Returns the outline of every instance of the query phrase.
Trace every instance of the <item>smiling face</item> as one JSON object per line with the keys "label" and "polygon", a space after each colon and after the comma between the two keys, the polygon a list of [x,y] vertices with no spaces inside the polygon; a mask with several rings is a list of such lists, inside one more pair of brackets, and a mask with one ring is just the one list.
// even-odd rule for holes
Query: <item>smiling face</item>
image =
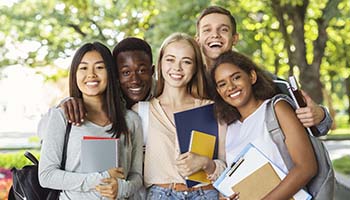
{"label": "smiling face", "polygon": [[244,106],[254,98],[252,89],[252,85],[256,82],[257,78],[256,74],[253,69],[249,75],[244,71],[235,65],[230,63],[222,63],[216,68],[215,73],[215,79],[216,87],[217,91],[223,100],[232,106],[236,107],[238,110],[242,106]]}
{"label": "smiling face", "polygon": [[163,56],[161,60],[161,71],[164,81],[165,86],[175,87],[179,88],[182,87],[186,87],[192,78],[195,70],[195,53],[193,48],[187,41],[183,40],[179,40],[171,43],[165,47]]}
{"label": "smiling face", "polygon": [[151,91],[152,81],[152,77],[154,69],[151,62],[150,57],[146,53],[142,51],[137,50],[135,51],[128,51],[120,52],[117,57],[117,62],[119,78],[122,91],[127,100],[130,104],[134,104],[138,102],[147,98]]}
{"label": "smiling face", "polygon": [[234,32],[231,21],[230,21],[229,17],[223,14],[217,13],[213,13],[205,16],[201,19],[198,25],[198,34],[196,39],[200,46],[202,52],[208,65],[212,66],[214,62],[218,57],[222,53],[232,49],[232,46],[235,45],[238,40],[238,34]]}
{"label": "smiling face", "polygon": [[100,96],[105,92],[107,85],[107,72],[104,61],[100,54],[96,51],[89,51],[83,56],[77,68],[76,75],[76,79],[78,87],[81,92],[83,97]]}

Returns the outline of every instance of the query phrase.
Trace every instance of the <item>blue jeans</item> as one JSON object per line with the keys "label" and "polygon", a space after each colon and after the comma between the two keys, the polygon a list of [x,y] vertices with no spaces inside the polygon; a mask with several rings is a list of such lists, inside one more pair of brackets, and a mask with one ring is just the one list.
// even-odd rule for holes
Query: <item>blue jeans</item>
{"label": "blue jeans", "polygon": [[181,192],[175,191],[170,188],[164,188],[157,186],[153,185],[148,189],[147,194],[147,200],[218,200],[219,196],[218,192],[214,189],[208,190],[204,190],[200,189],[195,191],[187,192],[188,191]]}

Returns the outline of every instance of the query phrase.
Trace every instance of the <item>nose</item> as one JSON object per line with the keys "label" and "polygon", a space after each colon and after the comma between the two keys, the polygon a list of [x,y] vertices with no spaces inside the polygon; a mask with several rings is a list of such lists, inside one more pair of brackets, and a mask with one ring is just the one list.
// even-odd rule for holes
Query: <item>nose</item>
{"label": "nose", "polygon": [[140,82],[140,78],[138,74],[135,72],[134,71],[131,75],[130,80],[131,78],[131,82],[135,83],[139,83]]}
{"label": "nose", "polygon": [[227,89],[230,91],[236,88],[236,84],[231,80],[227,83]]}
{"label": "nose", "polygon": [[88,72],[87,77],[89,78],[93,78],[97,77],[95,73],[94,69],[89,69]]}
{"label": "nose", "polygon": [[181,71],[182,69],[182,62],[181,61],[179,62],[174,65],[174,70],[177,71]]}
{"label": "nose", "polygon": [[211,37],[213,38],[217,38],[221,36],[220,35],[219,30],[214,30],[212,33]]}

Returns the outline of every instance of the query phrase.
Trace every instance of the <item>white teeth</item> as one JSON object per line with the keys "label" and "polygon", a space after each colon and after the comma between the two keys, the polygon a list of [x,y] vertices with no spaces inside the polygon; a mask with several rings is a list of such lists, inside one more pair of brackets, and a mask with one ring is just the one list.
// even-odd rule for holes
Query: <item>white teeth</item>
{"label": "white teeth", "polygon": [[178,79],[182,78],[182,75],[170,74],[171,77]]}
{"label": "white teeth", "polygon": [[230,97],[233,97],[231,98],[238,96],[241,92],[242,91],[237,91],[239,92],[236,92],[230,95]]}
{"label": "white teeth", "polygon": [[138,88],[130,88],[128,89],[134,92],[138,92],[141,91],[142,88],[140,87]]}
{"label": "white teeth", "polygon": [[89,86],[94,86],[98,84],[98,82],[87,82],[86,85]]}
{"label": "white teeth", "polygon": [[222,45],[222,43],[220,42],[211,42],[210,44],[209,42],[209,47],[221,47]]}

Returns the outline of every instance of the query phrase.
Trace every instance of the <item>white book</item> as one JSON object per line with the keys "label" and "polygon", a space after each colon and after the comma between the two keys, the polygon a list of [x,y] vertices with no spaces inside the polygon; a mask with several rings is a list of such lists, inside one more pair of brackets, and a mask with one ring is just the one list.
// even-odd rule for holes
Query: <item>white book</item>
{"label": "white book", "polygon": [[114,138],[97,137],[93,137],[85,136],[81,143],[81,160],[82,172],[90,173],[93,172],[102,172],[112,168],[118,167],[118,139]]}

